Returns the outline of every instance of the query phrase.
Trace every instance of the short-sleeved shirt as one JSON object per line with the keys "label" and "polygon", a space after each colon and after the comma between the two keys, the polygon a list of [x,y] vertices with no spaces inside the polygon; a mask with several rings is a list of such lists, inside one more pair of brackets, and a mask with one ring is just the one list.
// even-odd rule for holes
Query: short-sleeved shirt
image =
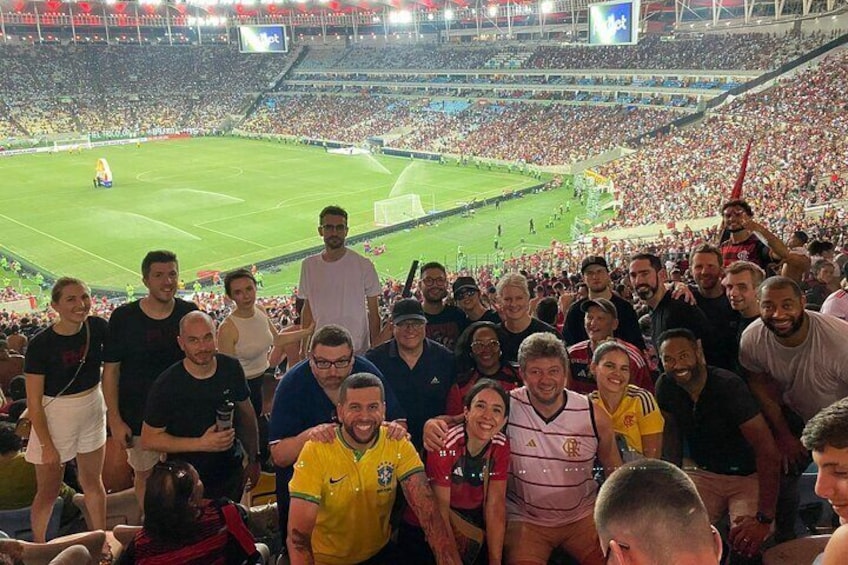
{"label": "short-sleeved shirt", "polygon": [[767,270],[768,264],[772,261],[769,249],[753,232],[747,239],[739,243],[735,243],[730,239],[723,241],[720,247],[723,258],[723,265],[725,268],[738,261],[749,261],[755,263],[765,270]]}
{"label": "short-sleeved shirt", "polygon": [[551,333],[561,339],[561,334],[552,326],[533,317],[529,326],[523,331],[518,333],[514,333],[510,331],[502,324],[497,328],[497,332],[501,350],[501,358],[502,362],[508,362],[514,366],[518,367],[518,352],[520,345],[526,337],[535,333],[540,333],[544,332]]}
{"label": "short-sleeved shirt", "polygon": [[444,414],[448,392],[455,381],[456,375],[454,356],[449,350],[434,341],[425,338],[421,355],[414,367],[410,368],[399,353],[397,343],[394,339],[368,351],[365,356],[381,371],[407,416],[408,427],[413,444],[419,449],[423,449],[423,425],[429,419]]}
{"label": "short-sleeved shirt", "polygon": [[[590,393],[597,390],[597,382],[591,373],[590,369],[593,353],[590,339],[568,347],[571,376],[570,390],[584,394]],[[636,386],[650,391],[654,391],[654,384],[648,364],[644,354],[631,344],[616,338],[616,342],[622,345],[627,351],[630,362],[630,383]]]}
{"label": "short-sleeved shirt", "polygon": [[744,369],[753,373],[766,373],[782,386],[784,403],[806,421],[823,408],[848,395],[848,323],[834,317],[810,311],[804,311],[809,320],[809,332],[805,341],[798,346],[788,347],[780,344],[774,334],[759,320],[754,321],[743,333],[740,345],[739,361]]}
{"label": "short-sleeved shirt", "polygon": [[478,526],[484,529],[485,519],[484,477],[488,482],[507,481],[510,457],[509,442],[503,433],[496,434],[480,453],[474,456],[467,452],[467,436],[463,423],[448,430],[443,450],[427,453],[426,468],[427,475],[433,485],[450,488],[450,507]]}
{"label": "short-sleeved shirt", "polygon": [[376,269],[371,261],[350,249],[346,249],[344,255],[336,261],[329,262],[324,260],[320,254],[309,257],[302,262],[300,280],[298,287],[298,298],[307,300],[317,328],[332,323],[344,327],[351,333],[355,353],[363,353],[368,349],[370,341],[370,331],[368,321],[367,298],[380,296],[381,288]]}
{"label": "short-sleeved shirt", "polygon": [[623,451],[629,451],[644,455],[644,449],[642,441],[642,436],[664,433],[664,420],[655,398],[649,391],[633,385],[628,385],[624,397],[614,413],[610,413],[602,401],[597,390],[588,395],[596,407],[605,411],[610,415],[619,448]]}
{"label": "short-sleeved shirt", "polygon": [[739,427],[761,413],[759,405],[741,377],[724,369],[708,366],[706,383],[698,398],[697,402],[667,374],[662,374],[657,383],[657,400],[661,410],[673,417],[681,436],[688,444],[691,457],[700,468],[718,474],[746,476],[756,472],[754,451],[741,432]]}
{"label": "short-sleeved shirt", "polygon": [[376,444],[362,453],[346,444],[340,433],[332,443],[306,442],[296,464],[290,485],[291,497],[305,500],[319,505],[318,515],[312,535],[312,548],[317,562],[333,565],[345,565],[364,561],[376,554],[388,543],[391,532],[390,517],[400,483],[416,473],[424,473],[424,467],[412,443],[407,440],[392,440],[380,429]]}
{"label": "short-sleeved shirt", "polygon": [[[210,377],[202,379],[195,378],[186,370],[182,361],[177,362],[166,370],[154,383],[149,393],[145,415],[145,423],[156,428],[164,428],[169,435],[187,438],[200,438],[216,421],[216,410],[227,401],[235,403],[245,400],[250,396],[244,373],[239,362],[231,356],[216,353],[217,367],[215,373]],[[233,474],[235,468],[241,468],[241,456],[238,446],[236,441],[230,450],[216,453],[202,452],[168,453],[168,458],[182,460],[192,464],[206,485],[220,484]]]}
{"label": "short-sleeved shirt", "polygon": [[[618,338],[632,344],[640,350],[645,350],[646,345],[639,326],[638,318],[632,304],[623,298],[614,293],[610,300],[616,307],[619,324],[613,335]],[[580,299],[570,306],[566,315],[563,327],[563,335],[567,344],[574,344],[589,339],[584,326],[585,314],[581,309],[581,305],[588,299]]]}
{"label": "short-sleeved shirt", "polygon": [[[76,379],[62,394],[63,396],[82,392],[90,389],[99,383],[101,374],[100,370],[103,357],[103,344],[106,337],[107,323],[104,319],[92,315],[88,318],[89,336],[88,352],[86,354],[86,332],[85,325],[81,326],[80,331],[73,335],[67,336],[56,333],[52,325],[32,338],[27,350],[24,367],[25,374],[44,375],[44,396],[56,397],[72,380],[79,367],[79,373]],[[80,369],[80,364],[84,354],[86,359]]]}
{"label": "short-sleeved shirt", "polygon": [[[269,441],[273,442],[296,436],[308,429],[321,424],[330,423],[336,421],[336,407],[318,383],[311,370],[308,360],[304,360],[293,367],[284,375],[275,392],[268,433]],[[351,374],[366,372],[376,375],[384,383],[386,390],[386,419],[391,420],[406,418],[405,413],[380,370],[372,363],[363,357],[355,356]],[[278,508],[282,525],[286,523],[289,500],[289,490],[288,486],[293,474],[293,466],[276,467],[276,488]]]}
{"label": "short-sleeved shirt", "polygon": [[715,360],[721,355],[714,346],[714,337],[711,333],[708,321],[702,311],[696,306],[688,304],[682,300],[674,299],[670,292],[666,292],[656,308],[651,311],[651,339],[659,351],[659,338],[663,332],[672,329],[684,328],[690,330],[697,338],[701,340],[705,356],[708,364],[720,366]]}
{"label": "short-sleeved shirt", "polygon": [[453,351],[457,340],[459,336],[469,323],[469,321],[465,314],[457,306],[445,305],[442,311],[437,314],[429,314],[425,312],[425,317],[427,318],[426,333],[427,338],[436,342]]}
{"label": "short-sleeved shirt", "polygon": [[732,309],[729,300],[723,292],[718,298],[709,298],[702,295],[696,287],[691,289],[699,307],[706,317],[715,352],[713,359],[713,364],[732,371],[737,366],[738,352],[737,325],[739,317],[737,312]]}
{"label": "short-sleeved shirt", "polygon": [[146,402],[150,387],[163,371],[185,357],[178,344],[179,322],[185,314],[198,309],[195,303],[176,298],[172,312],[167,318],[160,320],[152,319],[144,313],[139,300],[120,306],[111,315],[103,355],[104,363],[120,363],[119,398],[119,411],[122,418],[132,430],[134,435],[140,435]]}
{"label": "short-sleeved shirt", "polygon": [[844,321],[848,322],[848,291],[841,289],[830,294],[825,300],[821,308],[821,313],[836,317]]}

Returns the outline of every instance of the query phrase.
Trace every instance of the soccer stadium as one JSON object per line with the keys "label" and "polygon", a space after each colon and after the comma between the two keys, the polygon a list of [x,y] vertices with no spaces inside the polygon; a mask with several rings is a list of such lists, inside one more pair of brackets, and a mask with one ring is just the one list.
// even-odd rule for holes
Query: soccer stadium
{"label": "soccer stadium", "polygon": [[785,564],[848,563],[848,447],[848,321],[848,3],[844,0],[453,0],[0,0],[0,539],[0,563],[542,564],[659,563]]}

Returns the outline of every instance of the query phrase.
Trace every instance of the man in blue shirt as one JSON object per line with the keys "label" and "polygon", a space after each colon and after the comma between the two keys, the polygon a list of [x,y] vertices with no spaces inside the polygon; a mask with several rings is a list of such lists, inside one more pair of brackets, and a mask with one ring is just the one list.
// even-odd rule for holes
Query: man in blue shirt
{"label": "man in blue shirt", "polygon": [[335,419],[341,383],[351,374],[364,372],[374,374],[383,381],[386,389],[387,419],[399,420],[405,417],[400,405],[379,369],[366,359],[354,355],[352,335],[340,326],[331,324],[318,329],[313,335],[308,358],[291,368],[283,377],[276,388],[269,427],[269,439],[272,458],[276,467],[276,489],[281,531],[285,540],[286,524],[289,508],[289,494],[288,485],[293,475],[293,466],[307,440],[321,440],[327,430],[333,431],[337,426]]}

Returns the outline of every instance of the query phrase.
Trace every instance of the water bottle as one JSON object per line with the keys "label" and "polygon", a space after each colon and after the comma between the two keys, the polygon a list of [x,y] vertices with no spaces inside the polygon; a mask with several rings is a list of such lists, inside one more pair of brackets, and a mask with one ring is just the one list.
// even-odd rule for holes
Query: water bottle
{"label": "water bottle", "polygon": [[222,431],[231,429],[233,427],[234,403],[230,401],[225,401],[216,411],[216,427],[217,431]]}

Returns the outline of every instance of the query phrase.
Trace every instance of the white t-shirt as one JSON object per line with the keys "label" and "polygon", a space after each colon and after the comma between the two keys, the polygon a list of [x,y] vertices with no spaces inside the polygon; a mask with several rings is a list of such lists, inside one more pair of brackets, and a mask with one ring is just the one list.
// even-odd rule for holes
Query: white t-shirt
{"label": "white t-shirt", "polygon": [[806,421],[823,408],[838,400],[848,396],[848,323],[831,316],[827,316],[816,312],[806,311],[810,321],[809,333],[804,343],[795,347],[788,347],[779,343],[773,333],[758,319],[748,326],[742,334],[739,355],[740,364],[747,370],[756,373],[767,373],[783,387],[783,401]]}
{"label": "white t-shirt", "polygon": [[370,336],[368,321],[366,297],[377,297],[381,289],[376,270],[372,262],[350,249],[346,249],[346,253],[339,260],[332,262],[325,261],[320,254],[309,257],[302,262],[300,281],[298,288],[298,297],[308,300],[315,323],[316,329],[328,324],[336,324],[346,328],[352,335],[355,354],[363,353],[369,348]]}
{"label": "white t-shirt", "polygon": [[823,303],[821,309],[821,313],[834,316],[844,321],[848,321],[848,291],[841,289],[830,294]]}

